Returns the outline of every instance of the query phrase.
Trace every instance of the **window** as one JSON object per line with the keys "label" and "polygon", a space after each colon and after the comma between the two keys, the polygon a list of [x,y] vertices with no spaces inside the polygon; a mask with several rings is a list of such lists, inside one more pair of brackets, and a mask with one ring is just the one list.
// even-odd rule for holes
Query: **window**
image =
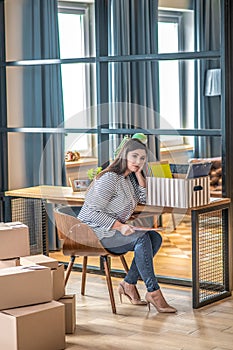
{"label": "window", "polygon": [[[169,61],[165,60],[159,61],[159,70],[160,118],[160,127],[163,129],[175,129],[182,128],[186,126],[193,127],[194,125],[194,63],[187,61],[179,61],[174,59]],[[159,12],[158,31],[158,53],[175,53],[186,50],[185,43],[183,39],[187,24],[187,15],[192,22],[193,20],[193,11],[188,11],[183,12],[160,10]],[[166,136],[161,136],[160,139],[163,144],[167,146],[185,143],[184,142],[184,138],[177,135],[176,137]],[[188,50],[194,50],[193,39],[193,31],[190,31],[188,40],[189,44]]]}
{"label": "window", "polygon": [[[61,65],[64,109],[64,128],[91,128],[91,118],[93,114],[88,111],[92,92],[90,88],[91,75],[92,73],[91,64],[79,62],[79,59],[84,57],[90,53],[92,42],[89,35],[90,15],[90,6],[87,4],[59,2],[59,13],[58,17],[59,25],[60,53],[61,59],[73,59],[73,63],[65,63]],[[71,133],[66,135],[65,142],[65,152],[77,150],[83,155],[87,155],[92,147],[92,139],[90,135],[86,134],[77,134]]]}
{"label": "window", "polygon": [[[198,51],[207,51],[211,49],[205,46],[209,41],[202,38],[202,29],[199,25],[197,18],[202,16],[199,7],[195,8],[192,1],[181,3],[177,1],[172,2],[160,1],[156,19],[156,11],[152,17],[149,1],[147,5],[135,2],[135,8],[130,10],[128,1],[120,3],[114,0],[108,3],[99,2],[94,17],[89,1],[59,2],[59,18],[61,49],[63,86],[65,115],[65,126],[76,128],[95,128],[96,113],[92,112],[93,106],[111,103],[111,109],[107,120],[98,115],[99,125],[109,125],[114,131],[111,136],[107,128],[102,132],[99,128],[98,135],[104,142],[108,140],[110,144],[109,154],[98,149],[99,155],[104,152],[108,160],[120,139],[129,129],[131,134],[134,127],[153,131],[149,139],[155,139],[154,130],[163,129],[169,130],[158,135],[163,147],[187,144],[197,149],[197,142],[194,146],[195,138],[181,129],[202,128],[201,122],[205,108],[201,91],[203,83],[203,72],[198,67],[202,67],[203,57],[198,55]],[[85,134],[71,134],[66,137],[66,147],[81,150],[83,155],[90,155],[90,150],[96,150],[96,137]],[[139,106],[136,112],[131,110],[118,113],[118,103]],[[97,42],[102,41],[96,53],[94,49],[92,28],[98,28]],[[141,115],[139,110],[141,106],[146,109],[147,117]],[[95,71],[99,72],[97,85],[102,88],[97,92],[98,87],[95,83]],[[89,57],[88,64],[81,61],[81,57]],[[148,60],[148,55],[159,55]],[[91,63],[92,52],[96,60]],[[72,63],[64,61],[72,57]],[[155,145],[153,152],[160,149]],[[150,117],[150,111],[154,111],[154,115]],[[121,135],[117,129],[123,130]],[[145,59],[137,55],[144,55]],[[96,18],[98,23],[93,23]],[[116,56],[113,60],[111,56]]]}
{"label": "window", "polygon": [[[159,63],[159,88],[160,128],[167,129],[173,129],[181,128],[185,125],[191,126],[187,119],[193,123],[193,117],[194,83],[193,79],[194,67],[190,62],[181,62],[177,60],[161,60]],[[62,77],[65,123],[65,127],[70,128],[89,128],[94,124],[91,119],[95,113],[87,113],[90,101],[94,98],[96,91],[93,83],[91,92],[90,85],[90,79],[91,65],[78,62],[70,64],[62,64]],[[77,2],[69,3],[63,2],[59,2],[59,21],[60,51],[62,59],[78,58],[85,57],[87,53],[93,52],[93,45],[88,34],[90,28],[90,24],[93,20],[88,3],[84,4]],[[159,10],[158,35],[158,53],[175,53],[186,49],[183,39],[185,29],[184,27],[187,22],[187,16],[193,16],[192,11],[181,12],[168,10]],[[66,150],[78,150],[83,155],[90,155],[90,150],[94,148],[92,142],[94,138],[86,134],[81,135],[69,134],[66,137],[66,142],[65,146]],[[178,136],[161,136],[160,139],[164,146],[176,145],[184,143],[184,138]],[[193,42],[193,32],[191,31],[188,39],[189,45],[189,51]],[[112,82],[110,94],[114,96],[114,82]],[[185,93],[182,82],[186,79],[185,89]],[[190,97],[191,98],[187,98],[187,90]],[[183,103],[187,103],[186,107]]]}
{"label": "window", "polygon": [[[11,133],[16,139],[28,134],[39,133],[44,136],[48,133],[46,129],[51,127],[49,118],[45,118],[44,113],[46,102],[44,98],[39,99],[35,87],[30,80],[40,84],[41,72],[47,70],[48,66],[61,66],[63,73],[63,88],[65,111],[66,117],[82,109],[90,110],[90,106],[109,103],[110,97],[107,89],[111,82],[109,78],[109,65],[119,66],[123,63],[129,68],[126,75],[123,69],[121,77],[117,72],[115,81],[124,83],[126,79],[130,89],[135,87],[138,66],[141,71],[152,62],[160,67],[160,90],[157,85],[158,74],[154,75],[157,84],[146,91],[148,79],[139,81],[141,88],[137,88],[134,100],[127,94],[124,102],[134,101],[140,97],[151,99],[157,92],[156,101],[160,101],[161,115],[173,115],[171,111],[165,112],[171,100],[165,98],[166,89],[170,87],[163,64],[175,65],[175,69],[170,69],[169,76],[174,73],[176,81],[170,94],[172,102],[174,89],[178,88],[179,103],[175,105],[174,110],[179,124],[175,125],[183,139],[191,137],[196,157],[217,157],[226,154],[226,140],[229,136],[228,123],[228,114],[225,113],[228,100],[225,95],[230,83],[229,65],[224,66],[230,55],[225,56],[225,41],[229,39],[228,34],[225,38],[224,25],[229,24],[228,1],[185,1],[175,0],[122,1],[116,0],[96,2],[96,13],[94,17],[94,0],[73,1],[59,1],[59,21],[63,15],[71,15],[76,19],[75,36],[72,29],[68,34],[71,45],[69,50],[65,48],[61,30],[61,62],[56,51],[55,58],[48,53],[49,63],[42,53],[41,39],[54,38],[54,24],[44,20],[54,16],[45,16],[53,2],[48,1],[39,7],[35,1],[5,0],[0,7],[1,47],[1,66],[2,106],[1,111],[3,147],[5,151],[1,159],[4,172],[4,188],[8,188],[7,179],[7,162],[9,158],[11,173],[14,174],[13,164],[26,164],[21,168],[26,170],[33,166],[24,155],[23,148],[8,146]],[[92,136],[85,135],[84,148],[93,149],[92,138],[98,137],[105,141],[98,150],[100,158],[109,159],[104,147],[109,137],[133,131],[122,123],[122,128],[94,130]],[[223,86],[221,96],[204,96],[206,73],[209,69],[221,69]],[[159,18],[159,37],[167,26],[173,26],[173,35],[178,35],[178,43],[174,41],[174,48],[169,50],[160,39],[159,53],[157,49],[157,22]],[[109,32],[112,17],[115,21],[112,32],[118,31],[115,42],[122,50],[115,58],[107,49],[111,43]],[[76,128],[86,125],[90,126],[94,125],[95,116],[89,114],[84,117],[77,114],[74,124]],[[36,104],[28,108],[28,103],[23,104],[22,96],[26,82],[27,88],[32,87],[32,94],[36,99]],[[145,52],[137,48],[131,52],[131,35],[145,46],[149,44],[152,48]],[[160,126],[149,123],[146,127],[151,138],[161,135]],[[12,175],[9,181],[10,185],[15,187],[24,187],[25,183],[15,184],[16,177]],[[95,53],[93,41],[95,27],[97,29],[96,42],[98,49]],[[174,137],[173,130],[164,133],[168,139]],[[121,40],[120,30],[122,26],[127,40]],[[82,83],[80,93],[74,93],[78,82]],[[23,106],[27,109],[28,122],[24,117]],[[35,112],[41,116],[40,123],[35,119]],[[63,119],[63,113],[59,113],[59,121]],[[52,125],[57,126],[55,117]],[[154,112],[154,105],[148,104]],[[56,44],[58,35],[52,42]],[[113,94],[117,93],[115,84]],[[99,74],[95,78],[95,69]],[[153,76],[149,72],[146,78]],[[58,132],[51,130],[51,135]],[[143,119],[139,113],[138,120]],[[57,12],[52,8],[55,17]],[[78,41],[80,51],[76,46]],[[55,100],[58,95],[55,90]],[[157,146],[156,153],[160,153]],[[67,70],[67,79],[64,75]],[[165,11],[163,17],[161,11]],[[58,115],[56,109],[54,115]],[[76,78],[81,75],[82,79]],[[68,26],[65,30],[67,34]]]}

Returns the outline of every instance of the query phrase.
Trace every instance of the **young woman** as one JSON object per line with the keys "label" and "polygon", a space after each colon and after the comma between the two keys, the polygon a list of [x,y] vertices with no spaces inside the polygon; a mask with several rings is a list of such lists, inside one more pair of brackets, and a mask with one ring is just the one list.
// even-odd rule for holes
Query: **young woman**
{"label": "young woman", "polygon": [[[87,192],[84,204],[79,214],[78,218],[87,224],[93,229],[103,246],[111,252],[118,254],[123,254],[129,251],[134,251],[134,258],[128,273],[123,281],[119,285],[118,290],[121,300],[122,294],[128,297],[132,304],[139,305],[152,304],[160,312],[175,313],[176,309],[168,304],[164,299],[154,272],[153,262],[153,258],[158,251],[162,243],[162,239],[159,233],[152,229],[147,229],[133,226],[127,223],[134,211],[138,203],[146,204],[146,181],[142,170],[145,164],[147,157],[147,150],[146,145],[136,139],[129,139],[124,145],[114,161],[96,177]],[[136,288],[136,283],[140,277],[144,281],[147,291],[145,297],[146,301],[140,299],[139,293]]]}

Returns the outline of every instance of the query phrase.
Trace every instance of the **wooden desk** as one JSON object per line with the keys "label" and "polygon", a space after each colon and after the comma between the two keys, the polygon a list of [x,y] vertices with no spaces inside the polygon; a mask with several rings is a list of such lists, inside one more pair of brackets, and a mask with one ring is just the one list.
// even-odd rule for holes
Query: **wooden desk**
{"label": "wooden desk", "polygon": [[5,192],[5,196],[15,197],[28,198],[44,199],[49,203],[61,204],[74,205],[83,205],[85,196],[85,192],[73,192],[71,187],[57,186],[36,186],[34,187],[24,188]]}
{"label": "wooden desk", "polygon": [[[230,201],[228,198],[212,198],[208,205],[186,209],[145,205],[138,205],[135,211],[135,215],[160,215],[164,213],[171,213],[188,214],[191,216],[192,230],[192,280],[177,280],[177,284],[181,284],[188,285],[187,282],[192,285],[193,293],[193,307],[197,308],[230,295],[229,282],[229,237],[228,216]],[[81,206],[84,202],[85,192],[77,192],[73,193],[71,187],[49,186],[35,186],[37,187],[26,188],[8,191],[4,194],[11,202],[16,198],[24,198],[26,202],[31,199],[50,203]],[[8,213],[8,220],[9,222],[11,208],[9,204]]]}
{"label": "wooden desk", "polygon": [[[85,192],[73,192],[71,187],[59,186],[45,186],[37,186],[7,191],[5,192],[5,196],[10,197],[33,198],[46,200],[49,203],[61,204],[72,205],[83,205],[85,197]],[[143,213],[147,213],[151,215],[159,215],[165,213],[190,214],[192,211],[199,210],[202,208],[208,208],[210,209],[216,207],[216,205],[222,205],[231,203],[229,198],[217,198],[213,197],[208,205],[190,208],[186,209],[187,208],[165,207],[161,206],[143,205],[138,205],[135,211],[135,214]]]}

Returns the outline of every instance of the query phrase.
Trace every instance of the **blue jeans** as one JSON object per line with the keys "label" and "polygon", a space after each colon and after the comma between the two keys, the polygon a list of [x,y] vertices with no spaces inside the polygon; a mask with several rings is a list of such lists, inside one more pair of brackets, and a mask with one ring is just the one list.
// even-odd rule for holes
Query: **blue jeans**
{"label": "blue jeans", "polygon": [[[123,254],[129,251],[134,251],[134,257],[130,267],[129,271],[124,280],[128,283],[132,284],[136,284],[139,278],[141,277],[145,284],[148,292],[152,292],[159,289],[158,281],[156,276],[154,272],[153,259],[160,247],[162,242],[162,238],[160,234],[154,230],[147,231],[138,231],[134,234],[126,236],[122,235],[118,230],[115,235],[112,237],[102,239],[101,242],[110,252],[117,254]],[[112,241],[112,246],[110,247],[110,241]]]}

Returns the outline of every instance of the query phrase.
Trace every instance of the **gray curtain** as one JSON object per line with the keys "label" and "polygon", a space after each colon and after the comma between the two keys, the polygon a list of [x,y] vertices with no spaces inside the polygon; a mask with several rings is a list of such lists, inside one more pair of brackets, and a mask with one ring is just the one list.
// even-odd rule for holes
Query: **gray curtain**
{"label": "gray curtain", "polygon": [[[113,63],[109,65],[110,88],[110,124],[112,121],[112,126],[117,128],[146,129],[153,129],[159,126],[159,106],[158,102],[159,94],[158,63],[153,61],[145,62],[134,62]],[[109,31],[110,41],[109,51],[110,55],[135,55],[157,53],[157,28],[156,23],[158,2],[155,0],[111,0],[110,3],[111,18]],[[148,136],[149,160],[154,160],[157,152],[156,145],[158,140],[153,136]],[[149,227],[153,227],[153,217],[149,218],[139,218],[135,224]],[[119,140],[117,140],[115,147],[119,145]]]}
{"label": "gray curtain", "polygon": [[[24,127],[45,127],[45,128],[62,126],[64,118],[63,113],[63,103],[62,90],[61,71],[59,65],[40,65],[23,68],[23,75],[24,117]],[[23,11],[23,31],[24,35],[23,48],[23,59],[59,59],[58,15],[57,17],[57,0],[24,0],[22,9]],[[57,134],[44,134],[25,134],[26,176],[27,186],[46,185],[65,185],[64,156],[64,136]],[[49,222],[49,248],[53,250],[56,246],[56,240],[55,231],[50,219]],[[47,209],[48,217],[52,219],[52,207],[48,205]]]}
{"label": "gray curtain", "polygon": [[[6,133],[0,132],[0,149],[2,150],[0,153],[0,221],[4,221],[3,208],[3,199],[4,191],[8,189],[7,170],[8,168],[6,147],[7,143],[7,137]],[[0,65],[0,131],[7,126],[6,113],[6,68],[2,65]],[[5,57],[5,48],[4,44],[5,40],[4,15],[4,2],[0,0],[0,43],[1,41],[0,50],[0,61],[4,63]]]}
{"label": "gray curtain", "polygon": [[[110,86],[112,87],[110,94],[111,112],[111,121],[115,127],[122,128],[138,128],[153,129],[159,126],[158,111],[159,113],[158,98],[159,85],[158,78],[158,66],[157,62],[137,62],[133,62],[113,63],[109,65]],[[109,49],[110,55],[136,55],[153,53],[157,52],[157,31],[156,27],[157,7],[157,0],[111,0],[110,3],[111,18],[109,31],[110,39],[110,44]],[[156,146],[155,137],[149,136],[149,148],[154,155]]]}
{"label": "gray curtain", "polygon": [[[199,16],[200,30],[201,35],[200,40],[200,50],[204,51],[213,50],[220,50],[221,18],[221,0],[203,0],[198,2],[200,7],[196,14]],[[205,96],[205,92],[207,72],[210,69],[220,68],[220,62],[217,58],[213,60],[203,60],[200,65],[201,87],[201,112],[199,128],[202,129],[221,129],[221,95],[213,96]],[[199,147],[200,145],[199,154],[200,157],[211,157],[220,156],[221,144],[221,139],[218,137],[206,137],[204,138],[200,138]]]}

